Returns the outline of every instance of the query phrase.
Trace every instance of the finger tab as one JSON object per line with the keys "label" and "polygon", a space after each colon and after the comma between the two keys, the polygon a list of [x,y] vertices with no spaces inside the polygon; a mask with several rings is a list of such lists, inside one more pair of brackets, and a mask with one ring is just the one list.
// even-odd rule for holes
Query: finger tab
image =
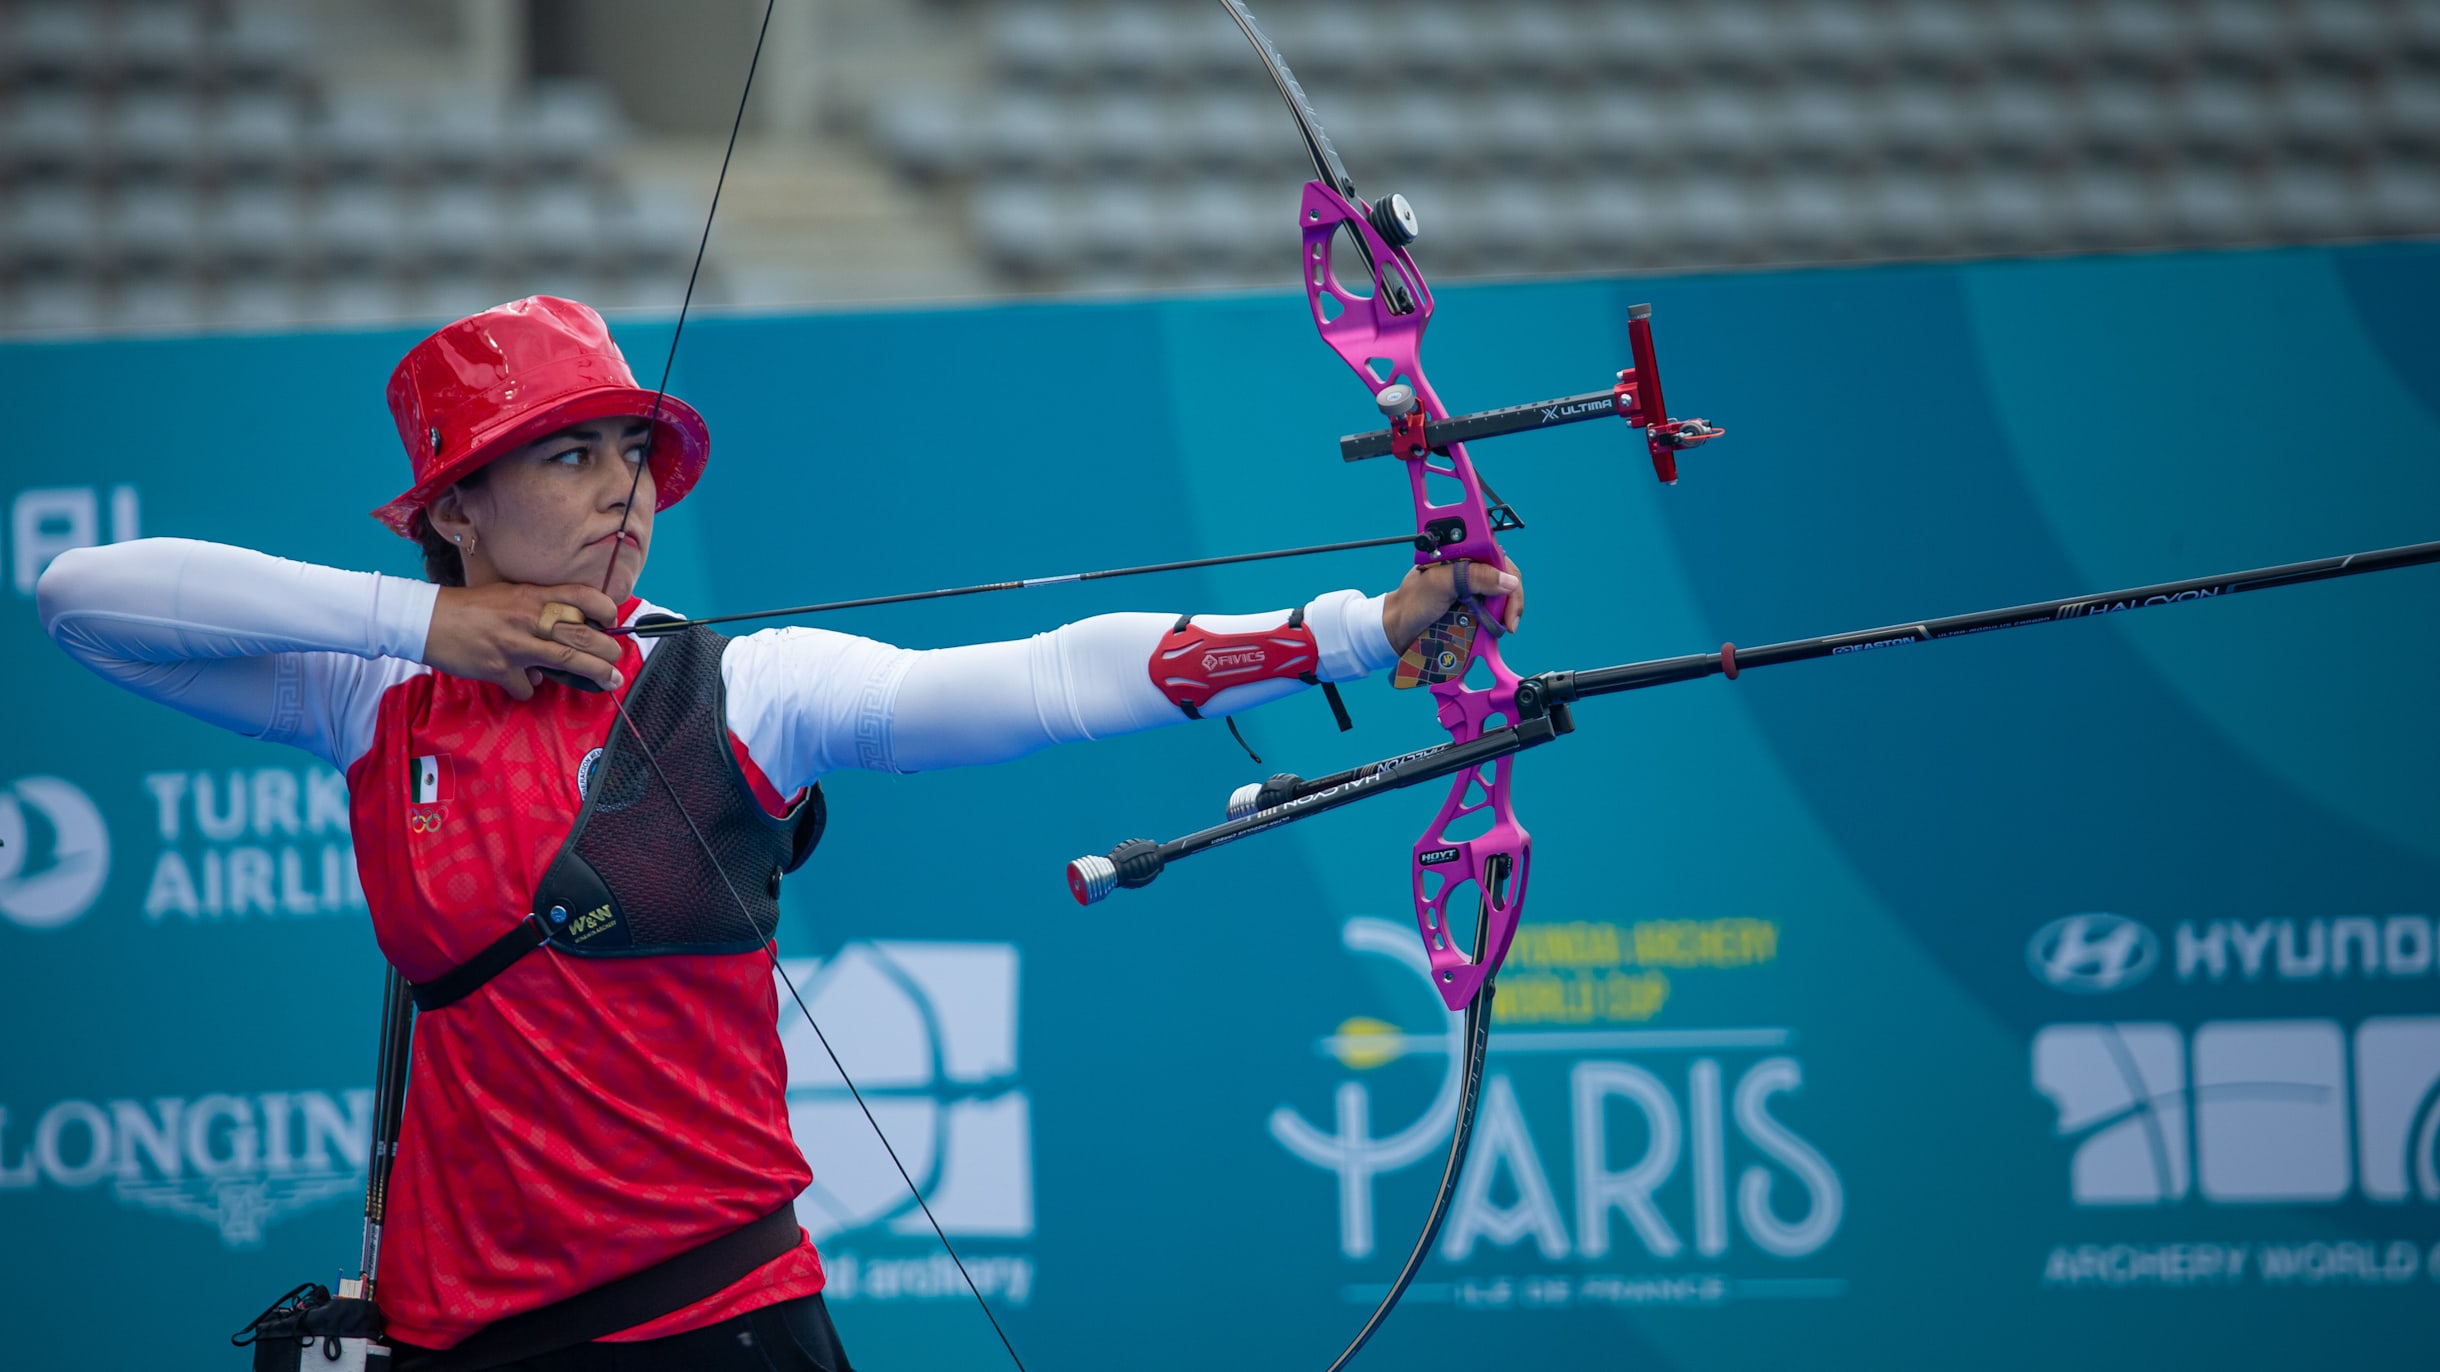
{"label": "finger tab", "polygon": [[551,637],[556,627],[563,623],[584,624],[586,618],[575,606],[561,602],[553,601],[545,603],[537,620],[535,633],[539,637]]}

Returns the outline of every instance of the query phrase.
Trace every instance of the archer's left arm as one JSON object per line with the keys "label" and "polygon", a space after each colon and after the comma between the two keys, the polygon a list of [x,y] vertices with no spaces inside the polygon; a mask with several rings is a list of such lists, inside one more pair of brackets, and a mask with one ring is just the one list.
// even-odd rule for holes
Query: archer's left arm
{"label": "archer's left arm", "polygon": [[[815,628],[773,630],[738,639],[723,660],[730,727],[774,784],[785,792],[843,768],[911,772],[1006,761],[1058,743],[1110,737],[1190,719],[1163,682],[1162,650],[1192,635],[1297,639],[1279,659],[1284,675],[1253,675],[1200,698],[1196,714],[1222,717],[1302,690],[1312,683],[1350,680],[1382,669],[1452,602],[1453,576],[1438,566],[1411,573],[1396,592],[1371,599],[1351,590],[1325,594],[1296,611],[1192,617],[1183,636],[1178,616],[1115,613],[1085,619],[1027,639],[918,652]],[[1504,572],[1472,566],[1474,594],[1508,594],[1507,615],[1520,608],[1521,594]]]}

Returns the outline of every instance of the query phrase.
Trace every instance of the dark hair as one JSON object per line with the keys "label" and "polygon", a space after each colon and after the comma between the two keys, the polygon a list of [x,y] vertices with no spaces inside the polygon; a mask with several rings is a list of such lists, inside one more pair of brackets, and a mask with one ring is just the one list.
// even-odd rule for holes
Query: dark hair
{"label": "dark hair", "polygon": [[[414,518],[414,535],[421,549],[426,580],[445,587],[461,587],[465,585],[464,563],[461,550],[433,526],[427,510],[418,510]],[[471,470],[455,484],[455,489],[466,489],[480,484],[488,470],[488,465]]]}

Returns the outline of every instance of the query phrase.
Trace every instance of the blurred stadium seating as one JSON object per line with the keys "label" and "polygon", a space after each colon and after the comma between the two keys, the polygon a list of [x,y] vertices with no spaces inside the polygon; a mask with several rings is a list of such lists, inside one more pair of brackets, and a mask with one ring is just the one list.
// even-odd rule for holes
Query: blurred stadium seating
{"label": "blurred stadium seating", "polygon": [[[1434,267],[1458,275],[2114,250],[2439,233],[2440,5],[2426,0],[1716,0],[1710,3],[1352,2],[1258,8],[1307,84],[1364,190],[1404,190],[1417,205]],[[904,174],[950,190],[970,209],[974,244],[1011,287],[1089,288],[1103,272],[1155,286],[1183,279],[1177,245],[1191,241],[1197,274],[1277,282],[1292,222],[1289,184],[1303,175],[1288,127],[1214,5],[1029,1],[964,7],[983,33],[982,79],[966,86],[894,91],[871,110],[876,143]]]}
{"label": "blurred stadium seating", "polygon": [[[1514,275],[2258,244],[2440,234],[2440,0],[1280,0],[1255,7],[1298,69],[1364,192],[1403,191],[1417,207],[1436,276]],[[331,76],[332,16],[398,17],[407,0],[0,0],[0,330],[247,326],[444,313],[546,286],[617,304],[670,307],[682,290],[732,85],[687,87],[707,115],[683,128],[637,127],[639,67],[594,71],[556,51],[508,88],[473,92],[444,42],[412,78],[369,87]],[[970,294],[1277,286],[1289,279],[1301,147],[1244,41],[1209,0],[781,0],[819,43],[766,56],[766,75],[795,59],[823,74],[802,128],[750,121],[706,298],[767,307],[898,293]],[[537,44],[634,11],[561,0]],[[702,177],[673,191],[630,174],[643,144]],[[760,5],[704,0],[703,29],[750,27]],[[524,16],[546,0],[489,0]]]}
{"label": "blurred stadium seating", "polygon": [[314,37],[299,10],[151,0],[113,5],[34,0],[0,8],[0,331],[19,332],[284,327],[307,322],[376,320],[474,310],[542,279],[589,298],[624,299],[639,281],[658,294],[694,251],[694,211],[645,212],[609,169],[608,153],[625,132],[608,94],[585,81],[533,82],[509,106],[460,87],[437,61],[425,88],[400,99],[352,91],[320,78],[310,59]]}

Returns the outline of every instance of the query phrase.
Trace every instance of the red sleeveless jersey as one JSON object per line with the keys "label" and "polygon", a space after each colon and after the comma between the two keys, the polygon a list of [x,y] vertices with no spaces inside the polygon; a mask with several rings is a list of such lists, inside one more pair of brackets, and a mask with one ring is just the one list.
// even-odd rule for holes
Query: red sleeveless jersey
{"label": "red sleeveless jersey", "polygon": [[[526,956],[469,998],[416,1019],[412,1067],[380,1265],[379,1302],[392,1335],[420,1347],[450,1347],[491,1322],[555,1302],[645,1268],[791,1203],[811,1177],[790,1130],[770,959],[763,953],[586,959],[545,951]],[[525,703],[497,687],[425,670],[391,686],[380,701],[372,745],[347,771],[359,868],[380,949],[412,981],[425,981],[464,961],[516,924],[582,806],[579,773],[618,720],[611,699],[546,683]],[[713,1297],[612,1338],[659,1338],[822,1289],[821,1264],[809,1240]],[[729,740],[759,800],[775,815],[786,807],[732,733]],[[636,681],[642,653],[628,640],[622,679]]]}

